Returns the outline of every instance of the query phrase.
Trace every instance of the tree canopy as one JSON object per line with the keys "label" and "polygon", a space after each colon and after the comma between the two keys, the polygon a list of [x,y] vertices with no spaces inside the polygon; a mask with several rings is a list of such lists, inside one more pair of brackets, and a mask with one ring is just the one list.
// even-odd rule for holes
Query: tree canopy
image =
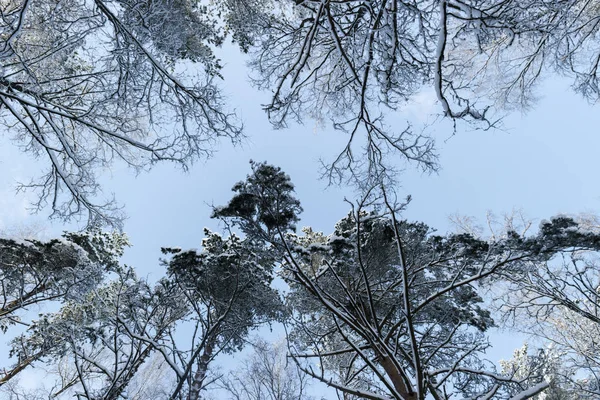
{"label": "tree canopy", "polygon": [[[600,249],[600,233],[569,217],[558,216],[542,223],[537,233],[527,234],[508,230],[498,236],[485,238],[466,233],[439,234],[425,223],[402,220],[400,213],[408,204],[395,204],[386,186],[375,188],[326,234],[304,227],[301,234],[294,232],[301,208],[289,175],[267,163],[254,163],[246,180],[235,184],[231,202],[214,210],[213,216],[226,224],[226,237],[206,229],[201,250],[163,248],[165,275],[153,284],[137,276],[134,269],[117,262],[126,241],[122,236],[65,234],[63,241],[19,243],[6,239],[2,260],[5,267],[3,332],[12,334],[9,365],[1,372],[0,391],[16,394],[15,381],[23,370],[61,365],[49,376],[56,380],[46,393],[57,398],[108,399],[128,398],[128,388],[146,387],[132,399],[151,392],[160,398],[196,400],[218,387],[234,399],[260,396],[308,396],[308,377],[349,398],[414,400],[455,398],[528,399],[545,392],[560,397],[576,392],[582,400],[598,395],[593,335],[597,325],[589,292],[578,287],[593,282],[591,261]],[[534,320],[556,346],[534,356],[523,349],[499,368],[485,357],[489,329],[504,321],[490,302],[483,299],[486,287],[507,287],[507,295],[498,297],[502,311]],[[256,376],[220,375],[212,366],[217,355],[242,351],[251,332],[265,324],[283,324],[286,334],[288,367],[263,343],[248,368],[257,369]],[[39,302],[58,301],[60,308],[24,321],[17,317]],[[148,368],[157,368],[157,384],[139,384]],[[579,273],[574,273],[554,262],[569,256]],[[274,279],[287,286],[282,292],[273,288]],[[16,264],[21,275],[12,277]]]}
{"label": "tree canopy", "polygon": [[[0,86],[1,121],[24,151],[44,160],[47,166],[42,176],[20,186],[35,190],[39,198],[35,205],[38,209],[50,207],[53,216],[64,219],[87,216],[87,224],[119,224],[122,217],[115,202],[98,198],[100,190],[97,180],[100,171],[118,161],[124,162],[135,170],[145,170],[158,161],[172,161],[185,167],[198,158],[210,155],[214,143],[223,136],[237,142],[241,126],[224,104],[215,81],[222,66],[212,50],[222,42],[223,36],[208,7],[189,1],[160,1],[144,4],[129,1],[26,0],[2,2],[0,28],[0,60],[2,67]],[[190,62],[200,65],[198,73],[188,69]]]}
{"label": "tree canopy", "polygon": [[[600,223],[596,217],[558,215],[519,232],[508,217],[505,229],[486,235],[479,231],[441,232],[424,222],[404,218],[411,199],[397,200],[399,170],[408,165],[429,173],[439,170],[438,148],[429,126],[391,119],[424,97],[435,98],[435,114],[449,122],[450,135],[464,128],[495,130],[510,110],[528,110],[535,105],[537,84],[546,76],[568,76],[575,91],[593,104],[600,99],[598,80],[600,5],[590,0],[215,0],[0,0],[0,122],[6,138],[45,167],[32,180],[19,183],[17,189],[34,191],[33,209],[63,222],[84,220],[81,232],[66,232],[51,240],[0,237],[0,328],[6,358],[0,366],[0,395],[10,399],[142,400],[146,399],[201,400],[217,393],[217,398],[290,400],[313,398],[313,386],[345,400],[448,400],[458,398],[478,400],[592,400],[600,397],[600,280],[599,275]],[[233,186],[231,199],[212,208],[211,219],[222,231],[205,228],[197,250],[164,245],[152,280],[122,261],[129,239],[121,231],[126,214],[116,200],[106,196],[100,183],[109,169],[126,165],[136,174],[168,161],[186,170],[195,162],[209,158],[223,139],[238,145],[244,138],[243,122],[222,92],[224,56],[246,61],[252,84],[270,96],[263,108],[274,129],[309,121],[346,133],[346,142],[321,162],[323,180],[355,188],[355,201],[346,200],[349,211],[322,233],[316,227],[320,221],[301,220],[303,209],[290,177],[277,165],[251,161],[249,175]],[[536,343],[517,348],[511,360],[489,360],[490,332],[496,327],[529,335]],[[218,357],[236,357],[247,348],[254,332],[269,328],[283,333],[279,348],[254,339],[254,351],[241,369],[221,373]],[[44,372],[36,388],[18,382],[29,371]],[[220,52],[228,39],[235,43],[236,56]]]}
{"label": "tree canopy", "polygon": [[504,109],[527,109],[534,103],[536,83],[553,71],[573,77],[575,89],[593,102],[598,98],[597,8],[593,2],[578,0],[551,2],[540,0],[519,1],[471,0],[400,1],[396,0],[324,2],[318,1],[288,1],[284,2],[235,0],[206,3],[184,0],[139,3],[119,0],[84,2],[76,0],[13,0],[2,3],[0,105],[3,123],[22,150],[45,161],[46,169],[39,177],[19,187],[34,190],[39,198],[33,206],[39,210],[50,207],[52,216],[64,219],[87,216],[87,225],[120,224],[123,216],[117,203],[102,195],[97,176],[116,162],[123,162],[139,172],[161,161],[172,161],[186,168],[197,158],[209,156],[220,137],[236,142],[241,139],[241,124],[229,108],[219,89],[222,65],[217,49],[229,37],[250,55],[250,70],[256,87],[272,91],[271,101],[264,107],[275,127],[283,127],[292,121],[331,121],[334,128],[348,132],[348,144],[324,165],[324,176],[331,182],[397,179],[396,168],[400,159],[431,172],[439,168],[434,140],[419,126],[386,124],[386,113],[400,111],[424,92],[433,92],[442,116],[486,130],[495,126]]}

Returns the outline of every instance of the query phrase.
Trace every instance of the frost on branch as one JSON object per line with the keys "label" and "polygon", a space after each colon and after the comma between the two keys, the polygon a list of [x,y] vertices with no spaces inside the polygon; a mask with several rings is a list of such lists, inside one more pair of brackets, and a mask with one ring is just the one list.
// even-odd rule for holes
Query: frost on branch
{"label": "frost on branch", "polygon": [[62,238],[43,242],[35,240],[17,241],[9,239],[0,239],[0,270],[2,285],[0,292],[0,323],[4,332],[10,324],[14,323],[20,314],[34,304],[50,300],[75,299],[82,297],[101,282],[105,274],[118,269],[118,260],[127,244],[127,240],[123,234],[95,233],[65,233]]}
{"label": "frost on branch", "polygon": [[[62,238],[43,242],[35,240],[18,241],[7,239],[0,239],[0,279],[2,283],[0,290],[0,327],[4,334],[17,325],[24,325],[33,330],[47,322],[48,317],[42,317],[36,321],[27,321],[31,316],[31,312],[42,306],[57,302],[78,304],[86,299],[103,281],[108,274],[120,270],[118,260],[127,244],[127,239],[123,234],[93,233],[65,233]],[[44,345],[48,342],[56,343],[55,334],[50,337],[38,337],[35,341],[35,350],[30,346],[16,346],[10,354],[18,355],[18,359],[11,367],[0,374],[0,387],[6,383],[24,369],[45,356],[47,349],[55,345]],[[59,341],[65,340],[65,336],[61,335]]]}
{"label": "frost on branch", "polygon": [[[600,319],[598,312],[600,305],[600,293],[599,262],[600,238],[593,217],[576,218],[563,215],[541,223],[537,249],[546,254],[538,263],[525,263],[522,268],[503,275],[507,285],[498,295],[497,304],[506,325],[552,343],[553,350],[561,355],[559,379],[561,389],[567,393],[566,398],[583,399],[593,399],[600,396],[600,381],[597,377],[600,372]],[[549,253],[550,248],[560,249]]]}
{"label": "frost on branch", "polygon": [[[253,202],[251,207],[222,215],[226,221],[230,218],[253,240],[265,240],[271,247],[271,254],[280,255],[283,261],[280,275],[291,287],[285,298],[291,314],[286,321],[291,356],[303,372],[348,396],[372,399],[447,399],[456,396],[493,399],[527,398],[540,393],[549,386],[538,369],[527,376],[496,372],[493,362],[485,360],[483,353],[489,345],[485,333],[495,322],[480,293],[481,289],[504,280],[505,276],[525,273],[566,251],[598,248],[600,236],[592,231],[579,229],[576,223],[559,216],[542,225],[538,233],[526,235],[510,231],[503,235],[485,239],[467,233],[438,235],[427,225],[401,220],[396,213],[400,206],[391,203],[386,187],[381,187],[379,208],[369,210],[370,199],[362,201],[326,235],[308,228],[303,229],[303,236],[292,233],[290,226],[269,227],[257,222],[257,216],[277,210],[273,202]],[[253,194],[269,190],[268,182],[255,182]],[[248,182],[241,182],[237,187],[247,187]]]}
{"label": "frost on branch", "polygon": [[[214,144],[221,138],[238,139],[241,131],[234,117],[225,110],[216,82],[219,77],[220,64],[212,50],[222,42],[222,36],[210,11],[188,0],[159,1],[146,4],[113,0],[82,1],[78,0],[7,0],[0,5],[2,16],[0,23],[0,123],[10,130],[10,134],[22,150],[45,163],[45,172],[38,178],[20,185],[20,189],[32,189],[38,197],[33,210],[49,207],[53,217],[64,219],[87,217],[87,225],[110,224],[119,226],[122,216],[114,201],[102,199],[97,175],[115,163],[121,162],[140,172],[160,161],[171,161],[185,168],[196,159],[210,155]],[[205,71],[199,76],[183,65],[182,61],[193,62]]]}
{"label": "frost on branch", "polygon": [[319,124],[328,124],[348,134],[347,146],[337,150],[337,155],[325,162],[327,179],[338,180],[345,177],[360,178],[365,173],[394,175],[390,168],[401,160],[428,171],[438,168],[434,142],[420,127],[389,122],[385,116],[396,111],[401,117],[414,104],[419,106],[424,94],[434,96],[438,103],[432,113],[451,120],[455,127],[464,122],[475,128],[488,129],[495,127],[508,109],[528,110],[535,102],[537,84],[545,77],[557,73],[572,78],[575,89],[593,102],[599,98],[598,4],[593,1],[574,0],[558,1],[536,0],[428,0],[411,2],[394,0],[324,2],[320,0],[299,0],[280,2],[230,0],[226,2],[251,10],[245,24],[247,35],[253,42],[250,48],[255,85],[272,93],[270,101],[264,107],[275,127],[284,127],[293,122],[314,119]]}

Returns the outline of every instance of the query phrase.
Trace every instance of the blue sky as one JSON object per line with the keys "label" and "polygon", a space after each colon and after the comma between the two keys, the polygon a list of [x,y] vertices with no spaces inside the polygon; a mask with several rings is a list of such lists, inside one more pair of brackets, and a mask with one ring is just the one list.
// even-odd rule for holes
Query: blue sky
{"label": "blue sky", "polygon": [[[448,121],[436,124],[431,131],[437,140],[442,168],[438,174],[427,175],[408,168],[402,177],[400,193],[412,195],[413,201],[404,215],[407,219],[423,221],[443,232],[453,229],[447,217],[454,214],[474,216],[483,222],[487,210],[500,214],[519,207],[530,217],[538,220],[560,213],[596,212],[600,211],[600,187],[598,183],[600,136],[597,132],[600,125],[600,115],[595,108],[570,91],[568,82],[557,78],[543,82],[539,89],[541,97],[534,110],[525,115],[514,112],[504,120],[504,130],[480,131],[459,130],[454,136]],[[204,226],[218,231],[217,223],[210,219],[210,204],[222,204],[230,198],[232,184],[243,179],[249,170],[248,160],[266,161],[281,167],[291,176],[304,209],[302,225],[312,225],[315,229],[330,232],[335,222],[348,211],[344,196],[351,198],[353,191],[341,188],[326,188],[325,182],[318,180],[318,161],[320,157],[330,158],[340,150],[346,136],[328,126],[320,127],[308,120],[304,126],[294,126],[287,130],[273,131],[259,105],[267,101],[267,94],[255,91],[247,82],[247,71],[240,59],[228,63],[224,72],[226,93],[243,120],[248,138],[238,149],[223,142],[213,158],[196,164],[186,173],[169,164],[158,165],[150,172],[137,175],[119,164],[103,175],[106,192],[113,192],[129,214],[124,228],[133,244],[122,261],[137,268],[141,275],[157,278],[162,274],[158,261],[161,246],[199,247]],[[66,229],[77,229],[76,225],[46,220],[47,210],[33,217],[25,210],[29,199],[26,194],[14,194],[15,179],[27,180],[39,173],[42,164],[21,153],[5,136],[0,142],[0,230],[18,226],[42,227],[46,236],[54,236]],[[426,93],[408,107],[407,116],[413,120],[426,119],[431,112],[440,112],[430,95]],[[494,335],[496,349],[489,355],[493,358],[509,357],[513,349],[522,345],[523,337]],[[396,114],[389,117],[401,123],[406,115]]]}

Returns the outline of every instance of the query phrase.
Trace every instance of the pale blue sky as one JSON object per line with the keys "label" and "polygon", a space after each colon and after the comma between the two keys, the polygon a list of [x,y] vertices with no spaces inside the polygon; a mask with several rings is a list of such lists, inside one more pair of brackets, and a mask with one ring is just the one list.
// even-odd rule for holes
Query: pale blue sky
{"label": "pale blue sky", "polygon": [[[595,108],[570,91],[568,82],[556,79],[544,82],[540,88],[541,99],[534,110],[525,115],[513,113],[504,122],[505,131],[460,131],[452,137],[449,123],[443,122],[434,126],[442,168],[438,174],[427,175],[408,169],[402,178],[403,187],[399,192],[413,195],[413,202],[404,215],[407,219],[424,221],[442,232],[452,229],[447,218],[453,214],[471,215],[483,220],[488,209],[500,214],[519,207],[531,218],[547,218],[557,213],[595,212],[600,210],[600,187],[598,183],[600,137],[597,133],[600,122],[600,115]],[[348,211],[342,197],[352,195],[352,191],[338,188],[325,189],[325,182],[318,181],[318,157],[331,158],[344,142],[346,136],[327,127],[318,127],[308,120],[305,125],[279,131],[273,131],[259,105],[267,101],[267,96],[251,88],[246,79],[246,69],[239,60],[229,62],[224,72],[226,94],[243,119],[248,140],[238,149],[224,142],[213,159],[195,164],[187,174],[170,165],[157,165],[151,172],[135,177],[132,171],[118,165],[103,178],[107,192],[114,192],[129,216],[124,227],[133,245],[122,261],[136,267],[141,275],[157,278],[163,273],[158,265],[161,246],[198,247],[205,226],[218,230],[216,222],[209,219],[210,208],[207,204],[223,204],[231,195],[230,189],[234,182],[243,179],[249,170],[248,160],[266,161],[282,167],[292,178],[304,208],[302,224],[330,233],[334,223]],[[66,229],[76,229],[58,221],[46,222],[47,211],[32,217],[26,213],[27,196],[14,194],[15,177],[24,180],[39,173],[40,165],[21,153],[4,137],[0,142],[0,230],[17,224],[46,226],[46,235],[53,236]],[[509,357],[514,348],[521,346],[522,337],[513,336],[499,340],[492,358]],[[423,95],[421,104],[412,104],[409,113],[411,118],[418,119],[440,108],[432,108],[429,96]],[[390,118],[402,121],[405,116],[398,114]]]}

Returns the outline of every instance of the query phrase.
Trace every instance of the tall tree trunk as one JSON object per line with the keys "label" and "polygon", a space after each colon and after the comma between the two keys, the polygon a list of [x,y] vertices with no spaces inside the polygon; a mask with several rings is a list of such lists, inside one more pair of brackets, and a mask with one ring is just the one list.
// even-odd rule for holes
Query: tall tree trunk
{"label": "tall tree trunk", "polygon": [[379,358],[379,362],[392,382],[395,388],[402,397],[402,400],[417,400],[417,395],[405,382],[397,368],[389,356],[381,355]]}
{"label": "tall tree trunk", "polygon": [[206,345],[201,356],[198,361],[198,367],[193,379],[188,396],[188,400],[199,400],[200,392],[203,387],[204,382],[208,369],[209,364],[213,355],[214,347],[216,343],[216,336],[212,336],[207,339]]}

